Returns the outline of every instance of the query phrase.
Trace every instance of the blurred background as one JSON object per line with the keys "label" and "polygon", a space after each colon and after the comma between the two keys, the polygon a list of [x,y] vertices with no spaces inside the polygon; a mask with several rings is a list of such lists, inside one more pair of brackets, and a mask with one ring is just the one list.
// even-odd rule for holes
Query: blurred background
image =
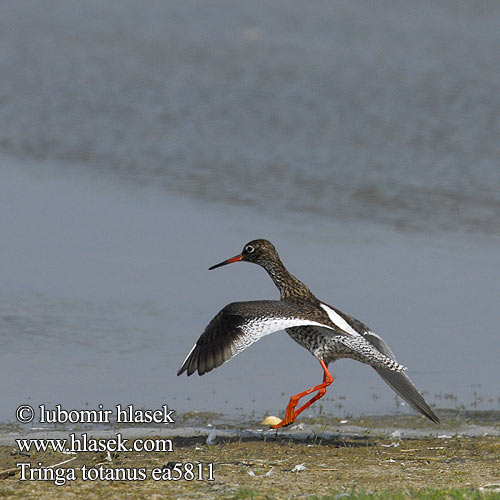
{"label": "blurred background", "polygon": [[[500,4],[495,1],[253,1],[21,0],[0,5],[0,335],[0,376],[3,382],[0,421],[12,421],[18,404],[62,404],[68,409],[132,403],[154,409],[164,403],[180,412],[204,410],[259,419],[268,411],[281,414],[290,395],[322,381],[320,364],[282,332],[267,337],[224,366],[203,377],[175,377],[179,365],[210,319],[228,302],[279,296],[262,269],[243,263],[208,273],[207,267],[239,252],[247,240],[262,237],[272,240],[290,271],[308,284],[318,297],[358,317],[386,339],[430,402],[440,408],[492,410],[500,408],[499,334],[500,306]],[[327,396],[310,410],[339,416],[407,412],[371,368],[343,359],[331,367],[336,379]]]}

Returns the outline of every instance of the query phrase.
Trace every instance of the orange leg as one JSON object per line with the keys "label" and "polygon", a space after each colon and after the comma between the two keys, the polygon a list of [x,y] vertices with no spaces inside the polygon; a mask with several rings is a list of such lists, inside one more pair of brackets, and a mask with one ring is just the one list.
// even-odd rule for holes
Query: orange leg
{"label": "orange leg", "polygon": [[[326,389],[334,380],[323,360],[319,360],[324,372],[323,383],[296,395],[292,396],[286,409],[286,414],[284,419],[280,423],[273,426],[275,429],[289,425],[295,421],[296,417],[316,401],[326,394]],[[319,391],[313,397],[297,410],[295,409],[300,399],[316,391]]]}

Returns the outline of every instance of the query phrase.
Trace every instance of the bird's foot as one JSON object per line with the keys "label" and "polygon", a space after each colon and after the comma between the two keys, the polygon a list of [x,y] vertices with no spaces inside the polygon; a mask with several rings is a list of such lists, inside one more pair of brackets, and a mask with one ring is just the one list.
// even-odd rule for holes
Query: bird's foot
{"label": "bird's foot", "polygon": [[[297,416],[315,402],[326,394],[326,388],[333,382],[333,378],[330,373],[324,361],[320,360],[322,366],[324,371],[323,383],[320,384],[301,393],[292,396],[286,409],[286,414],[284,419],[279,423],[271,427],[275,429],[287,426],[295,422]],[[295,410],[301,398],[314,392],[317,391],[317,394],[313,396],[310,400],[296,410]]]}
{"label": "bird's foot", "polygon": [[293,401],[295,403],[292,408],[290,404],[287,408],[285,417],[281,422],[277,424],[272,426],[272,428],[276,429],[290,425],[295,422],[297,416],[294,410],[297,403],[297,401]]}
{"label": "bird's foot", "polygon": [[295,421],[287,422],[286,419],[283,420],[279,423],[275,425],[272,426],[273,429],[277,429],[283,427],[285,427],[293,423]]}

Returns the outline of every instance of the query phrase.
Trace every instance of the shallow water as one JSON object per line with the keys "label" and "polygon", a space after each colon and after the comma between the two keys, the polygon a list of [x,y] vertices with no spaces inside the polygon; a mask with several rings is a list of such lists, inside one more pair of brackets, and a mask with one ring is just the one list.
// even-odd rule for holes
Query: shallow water
{"label": "shallow water", "polygon": [[293,211],[336,220],[380,222],[403,228],[500,233],[500,3],[492,1],[389,1],[370,3],[360,1],[304,2],[299,1],[217,2],[151,0],[147,2],[83,0],[41,0],[5,3],[0,18],[0,150],[20,157],[61,161],[65,170],[90,167],[99,172],[165,187],[170,193],[186,193],[200,200],[218,200],[268,211]]}
{"label": "shallow water", "polygon": [[[208,266],[238,252],[243,243],[256,236],[272,238],[290,270],[305,281],[320,298],[360,317],[387,340],[418,386],[440,407],[498,408],[497,324],[500,319],[496,293],[499,281],[500,261],[497,238],[433,237],[397,232],[384,226],[335,224],[298,224],[296,218],[255,215],[239,208],[213,207],[185,198],[166,196],[161,190],[112,184],[97,177],[61,176],[59,171],[46,168],[43,176],[12,162],[2,173],[0,208],[4,238],[0,250],[0,260],[5,263],[0,296],[0,325],[3,341],[0,363],[0,375],[5,382],[0,411],[2,420],[12,420],[17,404],[61,403],[66,409],[131,404],[155,408],[166,402],[179,411],[206,410],[229,414],[279,412],[292,394],[320,381],[322,369],[312,357],[281,332],[267,337],[224,366],[203,377],[175,377],[178,366],[207,323],[223,305],[231,301],[278,297],[274,286],[262,270],[250,264],[236,264],[209,273]],[[370,368],[345,359],[332,366],[337,379],[323,403],[324,410],[336,414],[382,413],[397,409],[393,394]]]}
{"label": "shallow water", "polygon": [[[321,380],[318,362],[281,332],[266,338],[223,367],[201,378],[175,377],[179,365],[209,320],[227,302],[278,296],[265,272],[245,263],[209,272],[208,266],[237,253],[248,240],[261,236],[273,240],[288,268],[307,283],[321,299],[359,317],[387,340],[416,383],[438,407],[494,409],[500,405],[498,346],[500,259],[500,50],[498,2],[395,2],[297,2],[149,2],[78,0],[43,0],[5,3],[0,16],[0,215],[2,278],[0,288],[0,375],[5,382],[0,405],[0,420],[13,420],[15,407],[25,402],[57,404],[78,408],[131,403],[155,408],[166,402],[179,411],[204,410],[233,414],[283,410],[289,396]],[[392,393],[370,368],[345,360],[334,365],[335,384],[317,409],[337,414],[382,413],[398,409]]]}

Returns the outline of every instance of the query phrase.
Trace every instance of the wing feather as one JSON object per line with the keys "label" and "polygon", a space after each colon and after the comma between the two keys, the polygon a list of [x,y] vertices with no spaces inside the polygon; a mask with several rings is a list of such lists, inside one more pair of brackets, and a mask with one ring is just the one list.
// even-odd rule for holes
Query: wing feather
{"label": "wing feather", "polygon": [[295,326],[311,325],[320,326],[331,329],[328,325],[305,318],[295,306],[279,301],[251,301],[231,303],[224,307],[212,320],[206,328],[182,364],[177,375],[187,372],[188,377],[196,371],[202,375],[221,365],[266,335]]}
{"label": "wing feather", "polygon": [[[439,423],[440,421],[406,373],[402,371],[396,371],[382,367],[373,367],[383,380],[403,399],[415,409],[435,423]],[[364,323],[332,306],[327,306],[332,309],[351,326],[354,330],[358,332],[372,345],[382,354],[396,362],[396,358],[389,346],[383,339],[368,328]]]}

